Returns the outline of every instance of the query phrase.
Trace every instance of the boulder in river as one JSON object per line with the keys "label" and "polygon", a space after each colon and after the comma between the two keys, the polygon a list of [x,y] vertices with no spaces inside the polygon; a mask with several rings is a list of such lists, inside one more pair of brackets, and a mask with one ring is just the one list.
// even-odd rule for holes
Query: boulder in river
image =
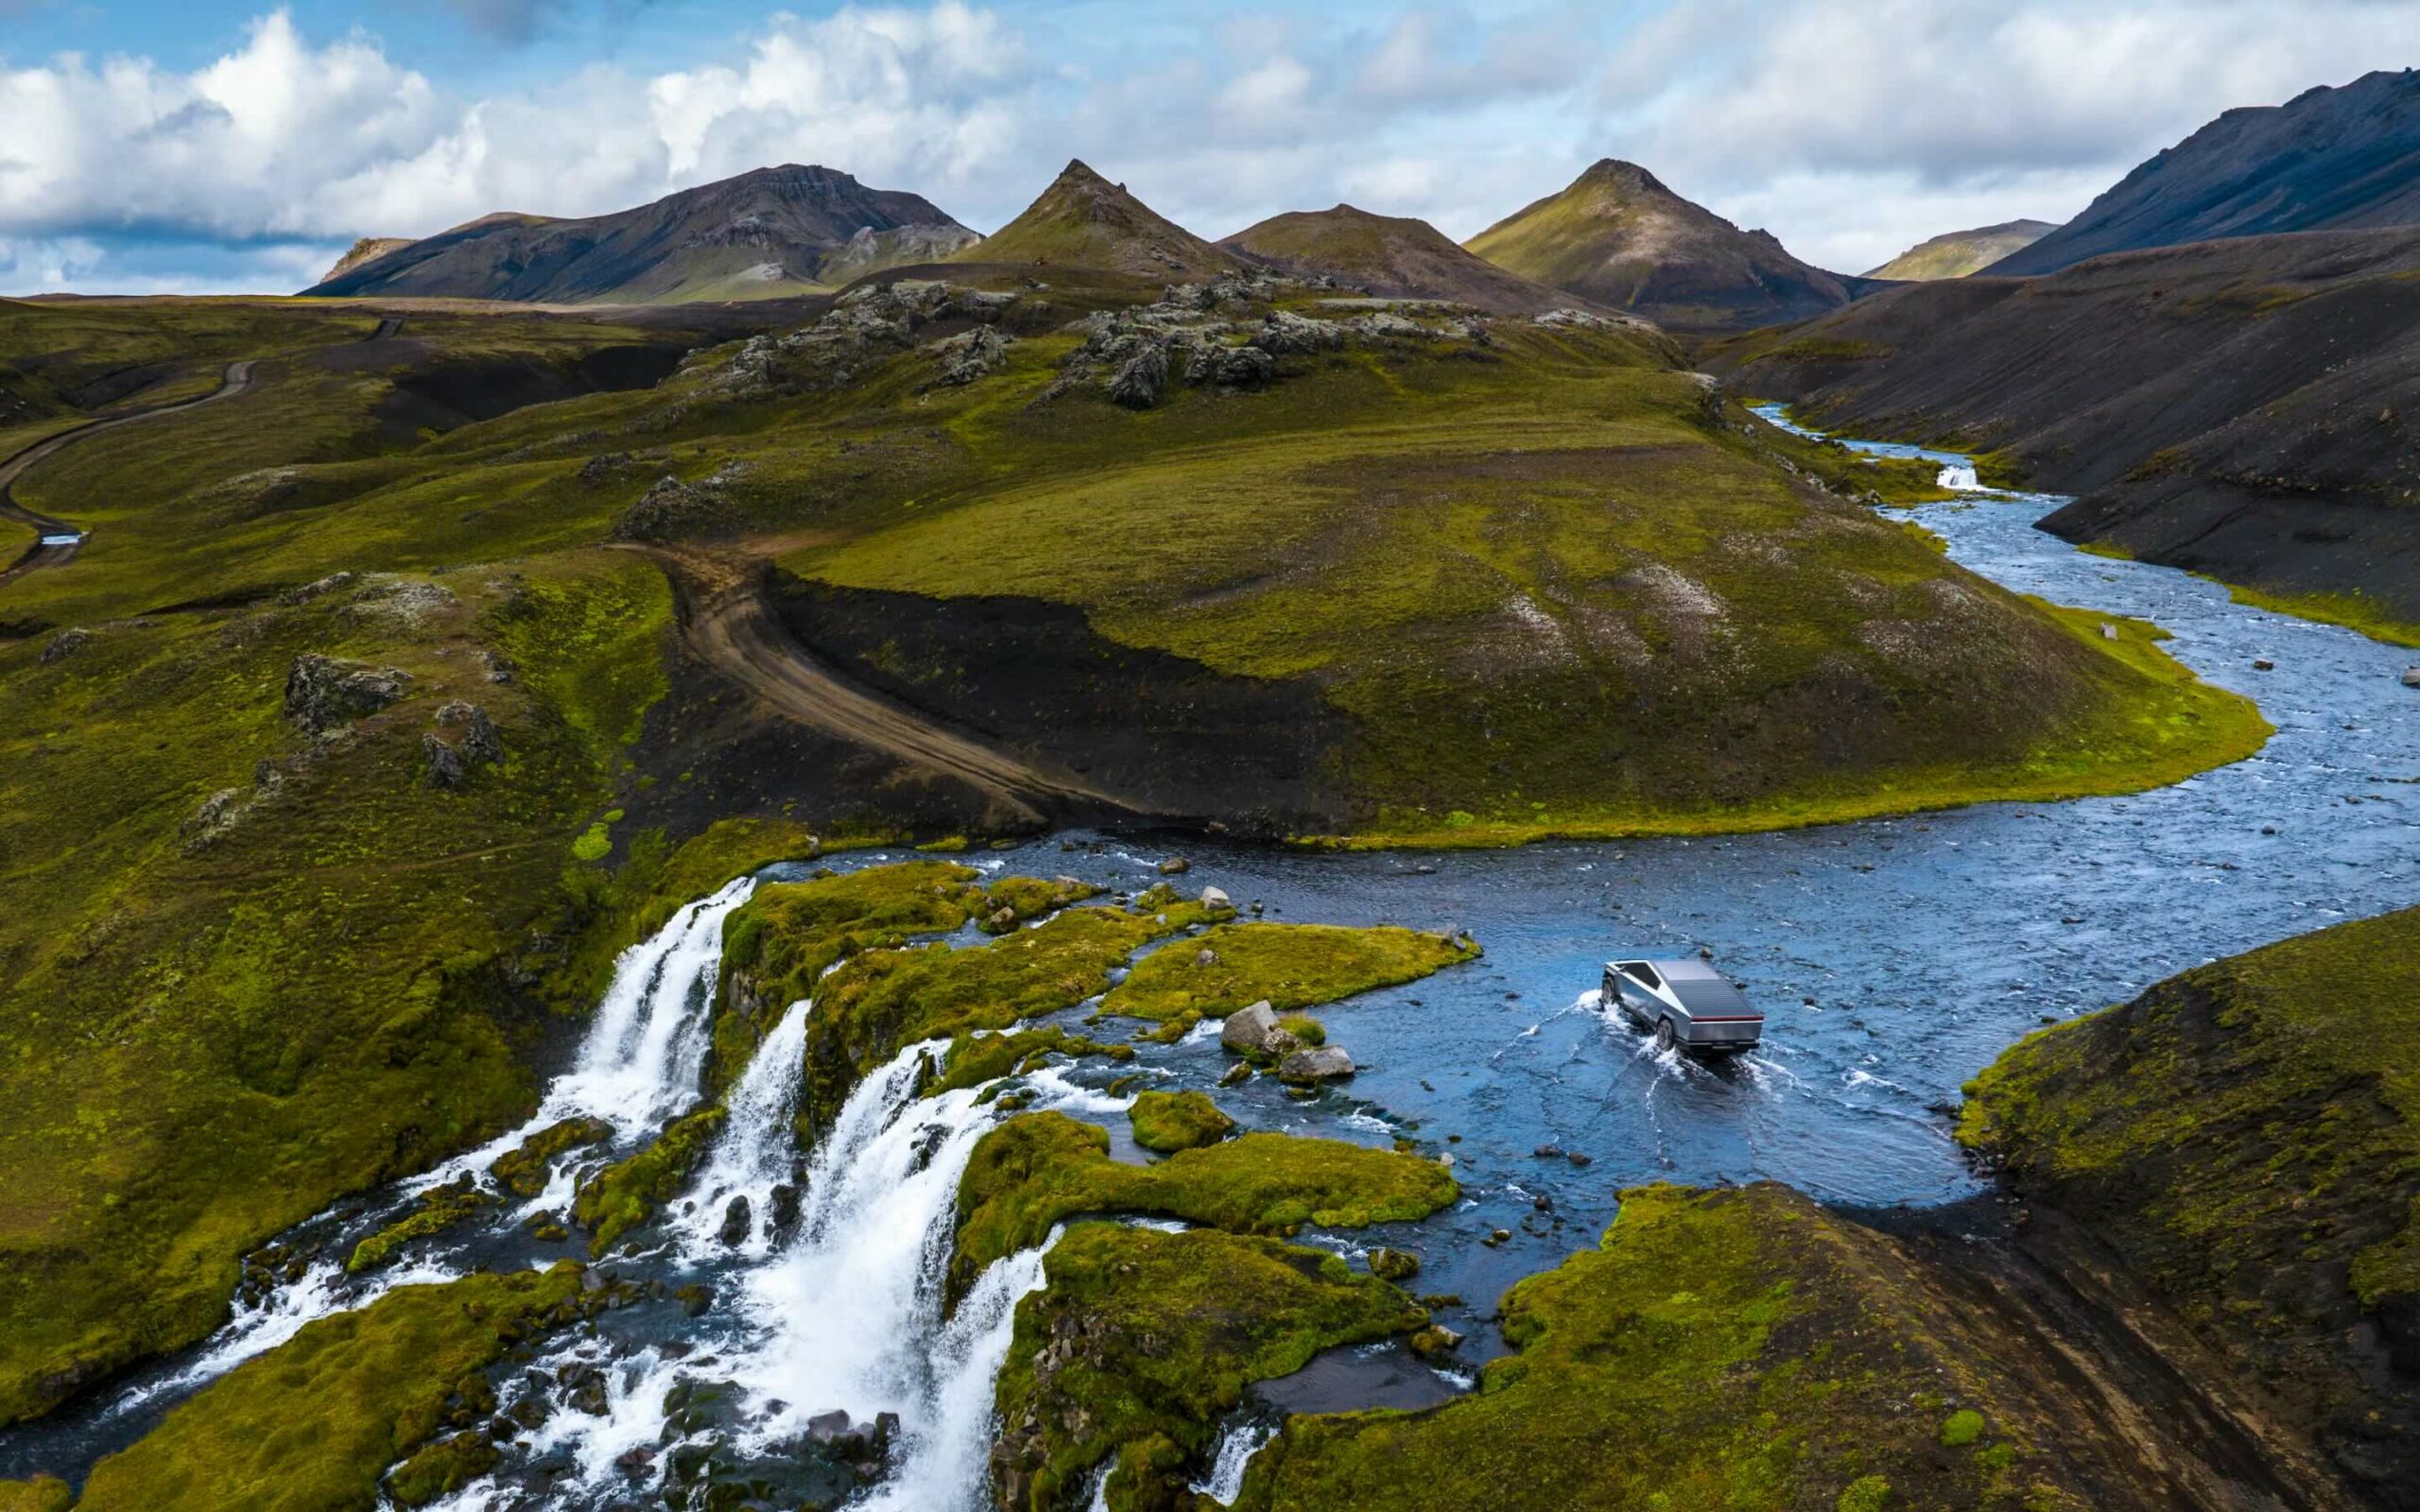
{"label": "boulder in river", "polygon": [[1291,1083],[1305,1084],[1352,1076],[1356,1070],[1355,1063],[1343,1048],[1334,1045],[1322,1045],[1316,1048],[1298,1050],[1287,1055],[1277,1067],[1280,1080]]}
{"label": "boulder in river", "polygon": [[1237,1054],[1252,1054],[1265,1051],[1270,1036],[1279,1033],[1277,1017],[1270,1002],[1263,1000],[1228,1015],[1221,1028],[1220,1040],[1223,1048]]}
{"label": "boulder in river", "polygon": [[751,1206],[746,1194],[734,1196],[727,1208],[719,1235],[721,1241],[726,1246],[736,1247],[747,1240],[752,1226]]}
{"label": "boulder in river", "polygon": [[2401,675],[2400,681],[2403,686],[2412,688],[2420,688],[2420,665],[2412,665],[2407,667]]}
{"label": "boulder in river", "polygon": [[1202,891],[1200,902],[1203,907],[1210,910],[1231,909],[1233,905],[1229,895],[1217,886],[1206,886]]}
{"label": "boulder in river", "polygon": [[1373,1274],[1385,1280],[1401,1281],[1418,1273],[1421,1263],[1419,1257],[1411,1252],[1380,1246],[1370,1252],[1369,1264]]}

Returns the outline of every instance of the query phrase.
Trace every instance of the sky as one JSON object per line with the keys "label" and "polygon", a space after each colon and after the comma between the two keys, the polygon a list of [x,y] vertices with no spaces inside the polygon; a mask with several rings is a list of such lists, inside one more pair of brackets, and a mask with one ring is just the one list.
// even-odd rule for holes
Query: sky
{"label": "sky", "polygon": [[1834,270],[1860,272],[1930,234],[2024,216],[2063,221],[2142,160],[2231,107],[2278,104],[2308,88],[2420,63],[2420,0],[1616,0],[1395,7],[1342,0],[1301,8],[1215,0],[957,0],[773,9],[734,0],[294,0],[281,6],[180,0],[0,0],[0,293],[287,291],[308,284],[357,235],[424,235],[494,210],[593,215],[771,163],[822,163],[881,188],[915,190],[977,230],[996,229],[1077,156],[1196,232],[1219,237],[1271,214],[1340,203],[1424,218],[1464,239],[1609,156],[1639,161],[1679,192]]}

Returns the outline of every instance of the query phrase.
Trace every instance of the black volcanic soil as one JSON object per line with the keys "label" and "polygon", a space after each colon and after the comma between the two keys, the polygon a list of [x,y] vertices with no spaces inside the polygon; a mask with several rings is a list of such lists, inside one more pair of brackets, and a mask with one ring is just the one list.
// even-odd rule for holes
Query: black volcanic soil
{"label": "black volcanic soil", "polygon": [[1708,345],[1702,359],[1740,393],[1786,400],[1828,427],[2003,454],[2035,489],[2082,496],[2044,523],[2063,538],[2114,542],[2145,558],[2275,591],[2365,593],[2400,619],[2420,621],[2420,229],[2238,238],[2100,258],[2040,279],[1971,278],[1896,288],[1818,322]]}

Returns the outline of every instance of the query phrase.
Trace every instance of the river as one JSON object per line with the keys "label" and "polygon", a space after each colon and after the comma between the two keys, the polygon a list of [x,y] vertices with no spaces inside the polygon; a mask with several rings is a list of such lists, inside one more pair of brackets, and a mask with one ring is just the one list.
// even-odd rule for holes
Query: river
{"label": "river", "polygon": [[[2256,698],[2278,732],[2253,759],[2141,796],[1969,809],[1770,834],[1434,853],[1296,853],[1185,839],[1186,886],[1217,885],[1274,919],[1469,928],[1485,958],[1425,982],[1337,1005],[1321,1015],[1363,1069],[1349,1084],[1299,1103],[1262,1078],[1217,1095],[1244,1125],[1453,1152],[1466,1194],[1459,1208],[1383,1236],[1426,1255],[1421,1289],[1461,1294],[1472,1361],[1501,1347],[1484,1318],[1504,1285],[1595,1241],[1627,1184],[1775,1179],[1848,1205],[1940,1204],[1980,1189],[1948,1136],[1960,1085],[2031,1028],[2120,1001],[2174,971],[2293,934],[2420,902],[2420,693],[2397,682],[2410,654],[2343,630],[2231,603],[2223,588],[2172,570],[2084,555],[2031,526],[2061,499],[1981,493],[1912,510],[1963,565],[2023,593],[2166,626],[2171,652],[2207,679]],[[612,1507],[667,1473],[666,1391],[704,1383],[719,1405],[682,1418],[691,1443],[714,1443],[716,1472],[822,1495],[821,1462],[796,1449],[816,1413],[898,1414],[890,1477],[854,1504],[944,1512],[981,1505],[990,1394],[1015,1299],[1040,1280],[1039,1251],[1001,1261],[948,1319],[939,1302],[957,1172],[996,1113],[971,1092],[915,1101],[911,1051],[862,1086],[806,1174],[797,1227],[726,1247],[717,1233],[731,1194],[766,1214],[774,1183],[794,1177],[784,1136],[806,1008],[794,1006],[734,1098],[734,1116],[691,1201],[614,1271],[712,1290],[713,1305],[694,1318],[669,1295],[606,1315],[596,1332],[559,1341],[504,1391],[556,1398],[592,1366],[606,1385],[601,1413],[553,1406],[493,1479],[447,1500],[448,1512]],[[423,1247],[385,1275],[348,1280],[334,1263],[412,1194],[510,1148],[519,1132],[425,1177],[341,1204],[292,1236],[323,1257],[208,1342],[53,1418],[0,1433],[0,1476],[80,1472],[208,1380],[329,1311],[361,1305],[388,1286],[560,1257],[523,1220],[568,1200],[570,1167],[541,1196]],[[531,1129],[577,1113],[606,1118],[617,1133],[590,1161],[629,1150],[693,1093],[722,920],[754,884],[743,881],[698,902],[625,958],[575,1063],[553,1082]],[[1722,1068],[1666,1056],[1599,1009],[1594,991],[1605,957],[1707,950],[1769,1014],[1764,1047]],[[1379,1349],[1322,1366],[1270,1394],[1289,1408],[1435,1398],[1462,1383]],[[986,869],[1072,874],[1130,890],[1157,880],[1161,843],[1078,833],[974,858]],[[1031,1078],[1037,1105],[1119,1124],[1107,1068],[1081,1066]],[[1211,1035],[1139,1057],[1151,1085],[1210,1087],[1226,1063]],[[1240,1421],[1203,1486],[1227,1493],[1271,1408]],[[1351,1253],[1379,1235],[1305,1235]]]}

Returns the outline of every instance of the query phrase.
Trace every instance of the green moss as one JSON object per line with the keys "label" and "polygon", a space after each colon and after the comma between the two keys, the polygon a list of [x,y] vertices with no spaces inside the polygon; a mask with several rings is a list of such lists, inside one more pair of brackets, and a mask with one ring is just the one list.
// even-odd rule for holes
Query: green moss
{"label": "green moss", "polygon": [[1890,1503],[1891,1487],[1887,1479],[1877,1475],[1863,1475],[1842,1490],[1835,1504],[1835,1512],[1883,1512]]}
{"label": "green moss", "polygon": [[1222,1417],[1240,1403],[1247,1384],[1292,1373],[1322,1348],[1368,1342],[1420,1326],[1426,1314],[1392,1287],[1354,1270],[1331,1253],[1204,1229],[1169,1234],[1112,1224],[1080,1224],[1068,1231],[1045,1260],[1045,1285],[1018,1304],[1013,1338],[995,1389],[999,1418],[1007,1426],[993,1458],[1004,1507],[1036,1511],[1069,1504],[1093,1467],[1122,1452],[1129,1482],[1150,1482],[1155,1491],[1130,1483],[1114,1506],[1184,1504],[1183,1462],[1205,1464]]}
{"label": "green moss", "polygon": [[[1520,1512],[1586,1506],[1671,1508],[1671,1512],[1879,1505],[1893,1486],[1914,1506],[2001,1506],[1972,1456],[1941,1457],[1930,1423],[1905,1411],[1910,1398],[1949,1377],[1965,1388],[1989,1390],[1956,1312],[1904,1252],[1779,1187],[1759,1186],[1710,1194],[1660,1186],[1628,1192],[1601,1246],[1515,1285],[1501,1300],[1503,1332],[1514,1352],[1485,1366],[1480,1391],[1424,1414],[1383,1412],[1295,1417],[1255,1460],[1236,1506],[1247,1512],[1351,1506],[1371,1512],[1492,1506]],[[2048,1475],[2064,1473],[2052,1459],[2026,1457]]]}
{"label": "green moss", "polygon": [[1145,1149],[1168,1153],[1213,1144],[1226,1138],[1237,1125],[1204,1093],[1194,1091],[1173,1092],[1149,1091],[1138,1093],[1128,1112],[1135,1143]]}
{"label": "green moss", "polygon": [[1279,1027],[1301,1043],[1313,1046],[1324,1045],[1326,1037],[1324,1025],[1317,1019],[1307,1014],[1288,1014],[1279,1021]]}
{"label": "green moss", "polygon": [[1963,1448],[1975,1443],[1981,1435],[1986,1425],[1983,1416],[1970,1408],[1962,1408],[1942,1421],[1938,1435],[1940,1443],[1945,1448]]}
{"label": "green moss", "polygon": [[525,1198],[538,1195],[546,1186],[554,1160],[567,1151],[599,1143],[612,1136],[612,1125],[599,1119],[575,1118],[561,1121],[533,1135],[492,1163],[491,1173],[507,1192]]}
{"label": "green moss", "polygon": [[2292,617],[2345,627],[2384,644],[2420,648],[2420,626],[2398,616],[2374,599],[2359,593],[2288,592],[2231,582],[2224,583],[2233,601]]}
{"label": "green moss", "polygon": [[387,1485],[395,1501],[405,1507],[419,1508],[453,1492],[493,1469],[502,1457],[493,1441],[485,1432],[466,1431],[428,1443],[395,1469]]}
{"label": "green moss", "polygon": [[2123,1006],[2042,1030],[2005,1053],[1967,1087],[1958,1137],[2000,1162],[2019,1187],[2082,1219],[2244,1365],[2333,1408],[2338,1422],[2387,1407],[2343,1340],[2356,1328],[2408,1329],[2420,1290],[2420,909],[2319,931],[2190,971],[2158,984]]}
{"label": "green moss", "polygon": [[1110,974],[1139,946],[1199,919],[1198,904],[1144,914],[1099,907],[1072,908],[1040,925],[981,946],[961,949],[937,944],[915,950],[869,951],[851,957],[819,985],[807,1026],[806,1067],[799,1114],[809,1132],[825,1128],[861,1078],[910,1043],[979,1030],[1002,1030],[1025,1019],[1073,1006],[1110,988]]}
{"label": "green moss", "polygon": [[467,1175],[457,1181],[422,1193],[412,1212],[358,1242],[344,1263],[348,1274],[358,1273],[387,1262],[405,1245],[453,1227],[495,1205],[497,1198],[478,1188]]}
{"label": "green moss", "polygon": [[67,1512],[75,1500],[72,1488],[64,1482],[51,1476],[38,1476],[26,1481],[0,1481],[0,1512]]}
{"label": "green moss", "polygon": [[475,1275],[447,1285],[398,1287],[366,1309],[315,1320],[285,1344],[239,1366],[176,1408],[142,1440],[95,1465],[78,1504],[87,1512],[214,1512],[238,1504],[252,1512],[331,1512],[375,1507],[381,1472],[434,1435],[458,1382],[495,1360],[510,1344],[578,1312],[579,1267],[566,1263],[546,1272]]}
{"label": "green moss", "polygon": [[1243,1233],[1287,1235],[1305,1224],[1342,1228],[1422,1218],[1454,1201],[1460,1191],[1446,1168],[1418,1157],[1329,1141],[1254,1132],[1142,1167],[1111,1160],[1106,1130],[1053,1112],[1016,1117],[994,1129],[978,1143],[961,1178],[954,1277],[962,1285],[994,1260],[1041,1244],[1052,1225],[1078,1213],[1120,1211],[1159,1214]]}
{"label": "green moss", "polygon": [[653,1216],[663,1204],[676,1197],[728,1120],[725,1108],[710,1105],[671,1123],[650,1145],[590,1177],[578,1190],[572,1210],[575,1220],[592,1232],[591,1253],[602,1256],[626,1232]]}
{"label": "green moss", "polygon": [[1116,1062],[1132,1061],[1136,1055],[1132,1045],[1103,1043],[1052,1025],[1007,1032],[960,1031],[943,1054],[935,1076],[922,1089],[925,1096],[971,1088],[1037,1067],[1055,1055],[1070,1058],[1101,1057]]}
{"label": "green moss", "polygon": [[586,863],[601,862],[611,852],[613,846],[608,824],[600,818],[592,824],[573,844],[571,849],[574,859]]}
{"label": "green moss", "polygon": [[987,886],[982,925],[986,933],[1003,934],[1018,925],[1098,895],[1102,889],[1069,877],[1051,881],[1029,877],[1012,876],[999,879]]}
{"label": "green moss", "polygon": [[[1199,937],[1146,956],[1102,1003],[1103,1013],[1167,1022],[1222,1016],[1265,999],[1281,1011],[1327,1004],[1360,992],[1416,980],[1480,954],[1477,945],[1396,927],[1358,928],[1311,924],[1240,923],[1219,926]],[[1205,950],[1216,957],[1206,965],[1200,956]]]}

